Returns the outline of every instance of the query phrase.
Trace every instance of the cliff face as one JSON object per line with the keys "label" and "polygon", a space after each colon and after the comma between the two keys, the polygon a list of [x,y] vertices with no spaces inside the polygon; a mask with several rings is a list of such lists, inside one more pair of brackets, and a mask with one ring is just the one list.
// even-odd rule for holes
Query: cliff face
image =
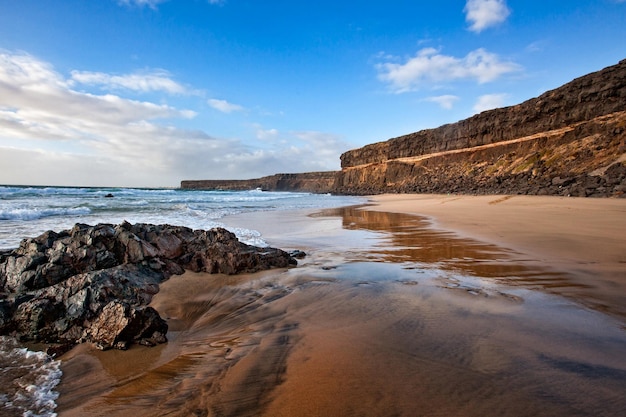
{"label": "cliff face", "polygon": [[316,193],[328,193],[333,191],[336,179],[337,171],[330,171],[326,172],[315,172],[292,174],[278,174],[257,179],[241,180],[190,180],[181,182],[181,188],[186,189],[227,190],[251,190],[259,188],[265,191],[298,191]]}
{"label": "cliff face", "polygon": [[334,191],[339,193],[366,194],[389,192],[438,192],[550,194],[589,196],[622,195],[626,190],[626,132],[626,59],[618,64],[579,78],[561,87],[518,105],[484,112],[462,121],[373,144],[344,153],[341,157],[342,171],[337,175]]}
{"label": "cliff face", "polygon": [[626,111],[626,59],[618,64],[579,78],[561,87],[518,105],[486,111],[459,122],[406,135],[346,152],[341,157],[342,168],[386,161],[392,159],[422,155],[494,143],[566,127],[612,113]]}
{"label": "cliff face", "polygon": [[519,140],[414,158],[397,159],[379,163],[344,169],[338,176],[335,191],[340,193],[361,194],[374,194],[387,192],[496,194],[497,193],[547,195],[595,196],[600,197],[624,195],[626,188],[625,142],[626,112],[620,112],[576,127],[538,134]]}

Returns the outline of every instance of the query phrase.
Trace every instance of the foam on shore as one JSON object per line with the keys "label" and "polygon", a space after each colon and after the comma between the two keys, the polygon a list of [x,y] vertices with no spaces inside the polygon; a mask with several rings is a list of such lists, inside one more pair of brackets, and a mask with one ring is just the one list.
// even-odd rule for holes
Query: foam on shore
{"label": "foam on shore", "polygon": [[59,395],[56,389],[61,379],[60,361],[53,360],[43,352],[34,352],[24,348],[20,348],[14,340],[8,337],[0,337],[0,410],[0,414],[8,416],[41,417],[51,417],[56,416],[55,410],[57,406],[56,401]]}

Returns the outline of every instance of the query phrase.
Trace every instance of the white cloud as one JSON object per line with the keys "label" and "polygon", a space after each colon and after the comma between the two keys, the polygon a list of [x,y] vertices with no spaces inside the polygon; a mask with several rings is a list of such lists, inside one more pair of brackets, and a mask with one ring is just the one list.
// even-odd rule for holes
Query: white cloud
{"label": "white cloud", "polygon": [[[342,140],[337,135],[316,131],[302,131],[298,132],[293,132],[293,136],[299,140],[303,145],[303,150],[305,150],[305,155],[314,155],[325,161],[333,161],[329,164],[334,167],[339,165],[339,158],[342,153],[353,147]],[[321,164],[312,157],[308,163],[317,166],[321,166],[318,170],[322,169]],[[336,168],[327,167],[323,169],[338,169]]]}
{"label": "white cloud", "polygon": [[0,52],[0,79],[13,83],[13,85],[8,84],[7,87],[12,87],[16,89],[21,87],[31,91],[37,89],[52,90],[60,88],[66,88],[68,84],[59,74],[55,73],[51,65],[47,63],[39,61],[27,54],[11,55]]}
{"label": "white cloud", "polygon": [[394,92],[401,93],[415,90],[427,86],[433,87],[441,83],[466,79],[474,80],[481,84],[493,81],[505,74],[521,70],[518,65],[509,61],[502,61],[497,55],[480,48],[469,53],[464,58],[459,58],[440,54],[435,48],[425,48],[417,52],[415,57],[408,59],[405,63],[388,62],[377,65],[380,80],[388,83]]}
{"label": "white cloud", "polygon": [[[49,137],[45,132],[53,132],[61,127],[78,128],[99,123],[112,124],[127,124],[139,120],[149,120],[167,118],[189,118],[195,116],[194,112],[187,110],[181,110],[165,105],[126,99],[110,94],[100,95],[78,92],[71,89],[71,83],[66,80],[49,65],[31,56],[23,54],[19,55],[0,54],[0,107],[3,111],[3,119],[11,118],[20,122],[20,130],[36,129],[41,138]],[[10,132],[3,131],[4,136]]]}
{"label": "white cloud", "polygon": [[[250,179],[278,173],[291,173],[336,170],[340,169],[339,155],[347,150],[353,147],[339,139],[336,135],[314,131],[308,131],[283,133],[271,128],[271,135],[277,139],[269,148],[259,148],[233,149],[229,152],[217,152],[214,156],[204,160],[203,173],[187,179]],[[289,146],[284,146],[285,142]]]}
{"label": "white cloud", "polygon": [[547,43],[545,40],[538,40],[540,41],[536,41],[529,44],[525,47],[525,51],[529,52],[530,53],[540,52],[544,50]]}
{"label": "white cloud", "polygon": [[466,20],[470,25],[469,30],[476,32],[480,32],[485,29],[504,22],[510,14],[510,11],[506,4],[506,0],[468,0],[464,9],[466,16]]}
{"label": "white cloud", "polygon": [[459,100],[459,96],[449,95],[442,95],[440,96],[434,96],[426,98],[425,101],[433,102],[437,104],[444,109],[449,110],[453,108],[455,102]]}
{"label": "white cloud", "polygon": [[[156,9],[159,4],[169,1],[170,0],[118,0],[119,5],[120,4],[129,6],[133,5],[141,7],[146,6],[151,8]],[[207,3],[213,5],[220,5],[224,4],[227,0],[207,0]]]}
{"label": "white cloud", "polygon": [[269,129],[265,129],[260,125],[256,124],[254,126],[256,130],[256,136],[259,140],[266,141],[274,141],[280,137],[279,132],[277,129],[273,128]]}
{"label": "white cloud", "polygon": [[[165,105],[126,99],[116,95],[95,95],[72,90],[69,83],[48,64],[28,55],[0,54],[0,145],[3,155],[14,155],[25,167],[31,165],[31,161],[38,161],[38,168],[31,172],[7,169],[5,164],[0,170],[0,183],[21,183],[20,178],[37,176],[40,183],[49,183],[56,175],[46,175],[46,172],[57,171],[66,176],[65,185],[79,185],[95,181],[107,181],[111,185],[167,185],[175,171],[183,171],[186,166],[183,156],[204,155],[217,149],[237,149],[232,144],[217,140],[203,132],[186,130],[156,123],[157,120],[189,118],[195,116],[195,111],[181,110]],[[82,160],[103,161],[110,175],[104,175],[91,169],[99,164],[82,164]],[[113,183],[121,172],[132,173],[123,178],[123,182]],[[81,166],[86,169],[79,173],[68,169]],[[58,161],[70,161],[67,166],[58,165]],[[45,150],[44,154],[33,149]]]}
{"label": "white cloud", "polygon": [[501,107],[503,107],[508,97],[508,94],[487,94],[479,97],[476,103],[473,108],[476,113]]}
{"label": "white cloud", "polygon": [[226,113],[230,113],[236,111],[241,111],[245,110],[243,106],[231,103],[225,100],[215,99],[209,99],[208,104],[213,108],[221,112]]}
{"label": "white cloud", "polygon": [[257,135],[263,136],[263,144],[270,147],[253,151],[237,153],[230,153],[219,163],[229,162],[225,172],[221,173],[222,177],[242,177],[242,167],[247,167],[243,178],[251,178],[278,173],[289,173],[336,170],[340,169],[340,155],[355,146],[344,141],[338,135],[316,131],[302,131],[282,132],[277,129],[264,129],[259,125],[253,125],[257,130]]}
{"label": "white cloud", "polygon": [[300,172],[314,170],[339,169],[339,155],[349,147],[334,136],[317,132],[291,133],[284,135],[270,129],[266,133],[284,139],[289,146],[272,142],[264,144],[269,149],[260,149],[237,139],[219,139],[203,131],[180,128],[172,125],[173,121],[193,117],[195,112],[152,102],[131,100],[112,94],[98,95],[73,90],[74,81],[61,75],[49,64],[27,54],[0,53],[0,184],[31,184],[97,186],[177,186],[182,179],[252,178],[281,172]]}
{"label": "white cloud", "polygon": [[170,78],[170,74],[162,70],[146,73],[140,73],[121,75],[112,75],[100,72],[74,71],[71,72],[71,79],[73,82],[87,85],[98,85],[110,90],[122,89],[126,89],[139,92],[155,92],[160,91],[172,94],[187,94],[190,92],[183,86]]}
{"label": "white cloud", "polygon": [[118,0],[119,3],[125,5],[134,5],[142,7],[145,6],[155,9],[158,4],[165,2],[169,0]]}

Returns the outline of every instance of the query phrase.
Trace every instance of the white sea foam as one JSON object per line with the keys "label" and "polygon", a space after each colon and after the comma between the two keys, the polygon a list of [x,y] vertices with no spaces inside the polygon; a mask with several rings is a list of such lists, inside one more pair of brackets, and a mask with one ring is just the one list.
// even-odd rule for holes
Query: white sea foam
{"label": "white sea foam", "polygon": [[0,220],[22,220],[26,221],[35,220],[47,217],[62,216],[71,216],[86,215],[92,212],[88,207],[73,207],[65,208],[67,207],[55,208],[22,208],[18,207],[10,208],[0,208]]}
{"label": "white sea foam", "polygon": [[19,348],[13,339],[6,337],[0,337],[0,415],[19,415],[27,417],[51,417],[56,416],[55,410],[58,394],[55,390],[61,379],[60,361],[53,360],[43,352],[33,352],[23,348]]}
{"label": "white sea foam", "polygon": [[243,228],[233,228],[231,231],[238,237],[240,241],[247,244],[260,247],[265,247],[269,246],[266,241],[262,239],[261,233],[257,231]]}
{"label": "white sea foam", "polygon": [[[356,203],[357,199],[353,197],[341,197],[303,193],[251,191],[210,191],[167,189],[85,188],[43,187],[0,187],[0,250],[17,247],[22,239],[37,236],[48,230],[59,231],[70,228],[77,223],[95,224],[100,223],[118,224],[122,222],[181,225],[195,229],[208,229],[214,227],[224,227],[219,221],[227,216],[249,212],[332,207]],[[262,246],[267,245],[255,230],[232,230],[243,242]]]}

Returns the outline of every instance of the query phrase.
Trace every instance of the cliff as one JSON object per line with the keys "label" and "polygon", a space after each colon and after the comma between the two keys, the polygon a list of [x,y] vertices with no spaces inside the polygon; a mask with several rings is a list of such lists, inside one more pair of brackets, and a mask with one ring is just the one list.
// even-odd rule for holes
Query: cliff
{"label": "cliff", "polygon": [[316,193],[328,193],[333,191],[336,179],[337,171],[329,171],[325,172],[314,172],[291,174],[278,174],[257,179],[239,180],[187,180],[181,182],[181,189],[187,189],[222,190],[248,190],[261,189],[265,191],[298,191]]}
{"label": "cliff", "polygon": [[579,78],[518,105],[486,111],[459,122],[402,136],[349,151],[341,155],[341,171],[275,175],[253,180],[222,180],[182,181],[181,189],[242,190],[259,188],[270,191],[297,191],[362,195],[385,193],[417,193],[520,194],[609,197],[626,195],[626,59],[617,64]]}
{"label": "cliff", "polygon": [[599,196],[623,195],[626,189],[626,59],[618,64],[576,79],[569,83],[518,105],[487,111],[456,123],[414,133],[346,152],[341,157],[342,171],[337,175],[334,192],[352,194],[371,194],[388,192],[553,194],[560,195]]}

